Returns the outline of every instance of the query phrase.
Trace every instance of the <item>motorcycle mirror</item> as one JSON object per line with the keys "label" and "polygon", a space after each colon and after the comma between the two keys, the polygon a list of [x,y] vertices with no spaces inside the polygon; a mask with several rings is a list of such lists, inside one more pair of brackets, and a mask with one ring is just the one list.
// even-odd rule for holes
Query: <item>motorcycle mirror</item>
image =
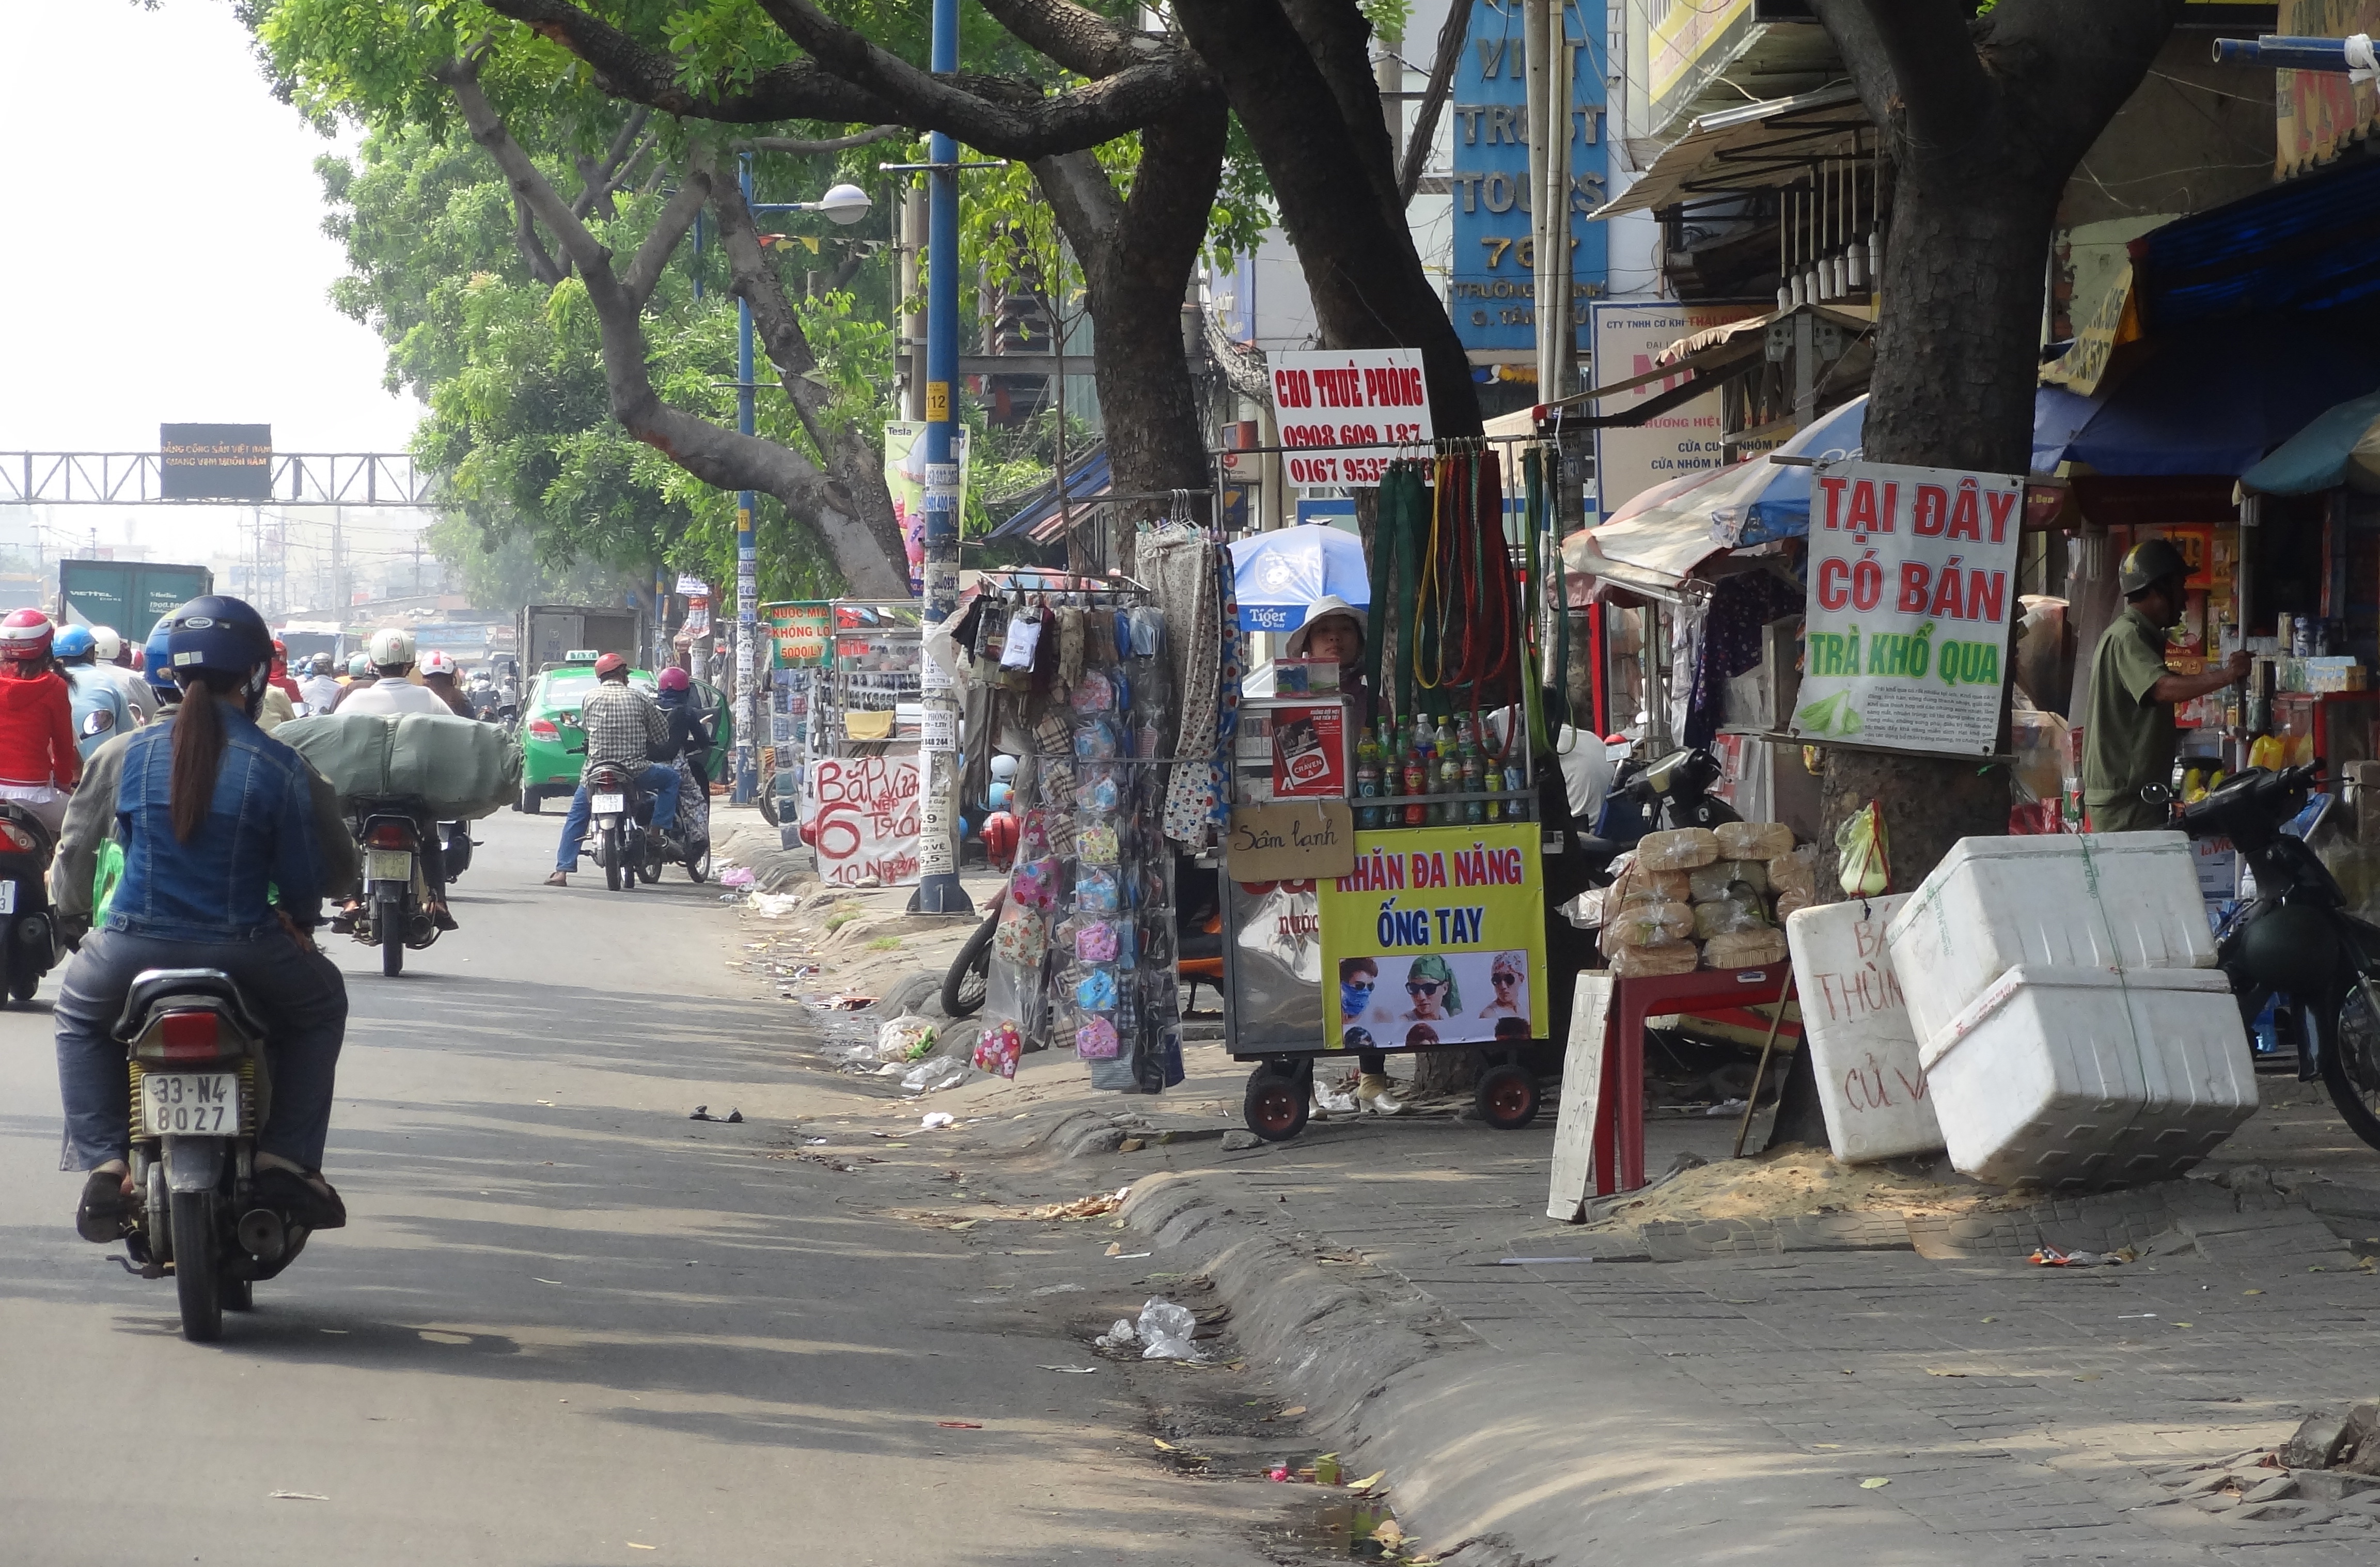
{"label": "motorcycle mirror", "polygon": [[2143,802],[2153,806],[2169,806],[2175,798],[2174,792],[2169,785],[2152,783],[2142,786],[2139,793]]}
{"label": "motorcycle mirror", "polygon": [[102,711],[97,711],[86,715],[82,723],[80,732],[86,737],[102,734],[112,728],[114,723],[114,714]]}

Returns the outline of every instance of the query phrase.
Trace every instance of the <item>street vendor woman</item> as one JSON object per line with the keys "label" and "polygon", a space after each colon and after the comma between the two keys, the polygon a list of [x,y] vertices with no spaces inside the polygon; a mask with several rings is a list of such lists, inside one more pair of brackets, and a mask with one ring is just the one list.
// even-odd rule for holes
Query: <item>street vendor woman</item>
{"label": "street vendor woman", "polygon": [[2087,830],[2099,832],[2159,830],[2170,824],[2169,807],[2161,799],[2143,798],[2144,787],[2169,788],[2178,746],[2174,706],[2238,683],[2248,674],[2250,657],[2243,650],[2202,674],[2178,674],[2165,662],[2167,630],[2181,620],[2188,566],[2179,551],[2163,538],[2153,538],[2133,545],[2119,564],[2119,587],[2129,605],[2108,627],[2097,646],[2084,730],[2083,784]]}

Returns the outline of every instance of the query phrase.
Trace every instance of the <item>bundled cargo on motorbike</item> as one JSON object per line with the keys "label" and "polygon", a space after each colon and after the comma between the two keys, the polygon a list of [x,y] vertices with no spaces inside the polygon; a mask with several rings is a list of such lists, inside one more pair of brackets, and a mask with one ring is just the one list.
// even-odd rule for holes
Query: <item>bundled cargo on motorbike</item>
{"label": "bundled cargo on motorbike", "polygon": [[334,786],[345,806],[356,799],[419,797],[437,820],[466,820],[490,816],[516,798],[522,765],[520,748],[493,726],[453,714],[407,713],[393,715],[334,713],[294,720],[282,725],[275,737],[291,746]]}

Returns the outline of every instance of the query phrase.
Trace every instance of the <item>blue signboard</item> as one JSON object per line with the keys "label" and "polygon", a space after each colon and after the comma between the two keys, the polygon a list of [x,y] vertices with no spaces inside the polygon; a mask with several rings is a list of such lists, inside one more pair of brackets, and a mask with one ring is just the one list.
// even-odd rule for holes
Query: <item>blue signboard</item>
{"label": "blue signboard", "polygon": [[[1452,258],[1449,310],[1460,337],[1469,349],[1524,352],[1535,348],[1536,305],[1526,135],[1526,50],[1523,0],[1471,0],[1473,18],[1452,91]],[[1605,228],[1584,218],[1606,200],[1605,8],[1599,0],[1579,0],[1563,10],[1572,54],[1572,109],[1567,117],[1570,136],[1572,310],[1578,345],[1586,347],[1586,301],[1603,294],[1607,269]]]}

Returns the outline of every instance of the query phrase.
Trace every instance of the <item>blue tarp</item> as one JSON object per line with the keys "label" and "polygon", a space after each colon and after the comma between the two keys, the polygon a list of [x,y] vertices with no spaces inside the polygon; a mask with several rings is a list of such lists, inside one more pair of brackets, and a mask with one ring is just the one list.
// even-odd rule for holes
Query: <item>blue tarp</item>
{"label": "blue tarp", "polygon": [[2082,464],[2105,476],[2240,475],[2332,407],[2380,387],[2380,358],[2367,335],[2338,318],[2290,316],[2210,322],[2157,341],[2113,384],[2090,399],[2053,385],[2037,389],[2033,471],[2052,473],[2062,461]]}
{"label": "blue tarp", "polygon": [[2380,161],[2358,156],[2336,171],[2285,183],[2213,210],[2177,220],[2131,243],[2144,327],[2161,336],[2184,324],[2252,313],[2325,310],[2380,297]]}

